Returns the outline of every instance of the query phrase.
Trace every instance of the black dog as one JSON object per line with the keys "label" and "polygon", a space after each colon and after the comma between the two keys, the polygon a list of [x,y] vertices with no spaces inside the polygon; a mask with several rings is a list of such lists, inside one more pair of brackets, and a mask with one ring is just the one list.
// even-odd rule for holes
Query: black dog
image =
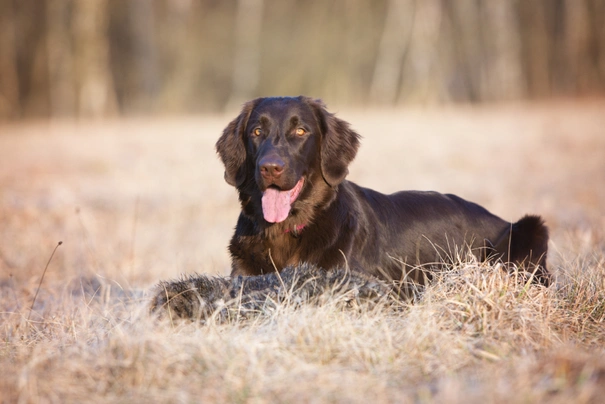
{"label": "black dog", "polygon": [[480,260],[500,260],[524,266],[525,270],[535,275],[533,279],[545,285],[549,284],[550,278],[546,265],[548,230],[539,216],[526,216],[515,223],[509,223],[492,214],[482,207],[453,195],[433,192],[406,191],[385,195],[346,180],[349,165],[356,155],[360,136],[344,121],[327,112],[321,101],[302,97],[260,98],[246,103],[240,115],[229,124],[215,146],[225,167],[225,180],[238,189],[242,210],[229,248],[232,258],[232,276],[262,274],[302,263],[309,263],[327,269],[346,266],[386,280],[423,284],[439,265],[457,258],[457,254],[471,251]]}

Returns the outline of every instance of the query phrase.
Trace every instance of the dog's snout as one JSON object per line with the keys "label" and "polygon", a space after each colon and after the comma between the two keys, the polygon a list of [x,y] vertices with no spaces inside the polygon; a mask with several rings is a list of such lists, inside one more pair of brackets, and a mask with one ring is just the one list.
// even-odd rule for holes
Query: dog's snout
{"label": "dog's snout", "polygon": [[283,160],[277,156],[266,156],[260,160],[259,165],[260,171],[262,176],[267,179],[271,178],[276,179],[280,177],[284,171],[285,165]]}

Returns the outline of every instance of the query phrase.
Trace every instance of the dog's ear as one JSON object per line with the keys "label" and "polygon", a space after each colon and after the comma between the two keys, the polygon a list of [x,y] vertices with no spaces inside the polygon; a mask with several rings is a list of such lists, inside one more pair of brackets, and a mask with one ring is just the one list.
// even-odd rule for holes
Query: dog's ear
{"label": "dog's ear", "polygon": [[321,167],[323,178],[329,185],[333,187],[339,184],[344,180],[348,173],[348,165],[352,162],[355,157],[360,144],[360,135],[351,129],[349,123],[336,117],[334,114],[328,112],[322,101],[305,98],[306,102],[313,108],[322,135],[321,142]]}
{"label": "dog's ear", "polygon": [[244,181],[246,177],[245,166],[246,158],[245,130],[249,118],[253,109],[261,99],[258,99],[245,103],[238,117],[231,121],[223,131],[222,135],[217,142],[215,147],[218,154],[225,167],[224,177],[227,183],[235,187],[239,187]]}

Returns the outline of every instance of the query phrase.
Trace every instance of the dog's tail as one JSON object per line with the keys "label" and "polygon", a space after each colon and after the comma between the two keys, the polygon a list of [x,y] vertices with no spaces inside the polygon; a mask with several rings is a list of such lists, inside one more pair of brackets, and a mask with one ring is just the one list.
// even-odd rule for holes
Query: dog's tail
{"label": "dog's tail", "polygon": [[548,230],[543,220],[540,216],[532,215],[526,215],[518,221],[512,224],[496,244],[495,248],[499,255],[507,259],[505,261],[514,263],[520,266],[524,266],[527,272],[534,273],[534,278],[538,283],[548,286],[551,282],[551,277],[546,265],[546,261],[549,235]]}

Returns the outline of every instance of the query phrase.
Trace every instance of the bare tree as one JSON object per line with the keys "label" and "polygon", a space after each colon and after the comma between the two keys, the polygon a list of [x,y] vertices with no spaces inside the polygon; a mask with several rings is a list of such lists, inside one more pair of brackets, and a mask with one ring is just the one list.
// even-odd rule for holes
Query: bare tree
{"label": "bare tree", "polygon": [[439,0],[422,0],[417,3],[413,13],[414,24],[412,29],[410,46],[401,69],[402,79],[397,101],[411,101],[424,103],[439,101],[442,97],[441,78],[446,72],[445,67],[447,63],[439,48],[442,16],[442,7]]}
{"label": "bare tree", "polygon": [[[565,21],[564,25],[569,33],[565,36],[566,41],[564,50],[566,54],[565,60],[568,62],[569,73],[567,79],[571,82],[567,83],[571,90],[579,94],[585,94],[596,93],[599,88],[593,88],[593,83],[599,83],[598,58],[598,53],[594,49],[593,38],[596,36],[594,31],[589,8],[587,2],[583,0],[565,0]],[[601,24],[605,23],[602,19]]]}
{"label": "bare tree", "polygon": [[233,70],[233,75],[231,95],[227,105],[227,109],[237,109],[244,102],[253,96],[258,87],[260,75],[260,54],[261,42],[260,44],[263,13],[263,0],[238,0],[237,4],[236,17],[234,25],[235,33],[235,54]]}
{"label": "bare tree", "polygon": [[481,41],[483,49],[481,53],[482,69],[481,80],[479,89],[481,100],[495,100],[518,99],[525,95],[525,86],[523,78],[521,55],[521,40],[517,26],[515,10],[512,3],[508,1],[493,1],[480,4],[480,16],[481,24],[480,31]]}
{"label": "bare tree", "polygon": [[79,116],[88,117],[100,117],[113,114],[117,111],[117,106],[110,67],[109,52],[109,46],[107,34],[107,0],[74,0],[73,32],[75,55],[75,71],[77,94],[77,112]]}
{"label": "bare tree", "polygon": [[394,104],[397,99],[403,61],[406,50],[409,45],[411,33],[414,25],[414,16],[415,0],[389,0],[387,4],[386,18],[379,46],[378,54],[370,86],[370,101],[376,103]]}
{"label": "bare tree", "polygon": [[131,39],[134,52],[132,56],[134,64],[135,74],[131,75],[136,89],[136,94],[132,102],[132,110],[139,112],[149,112],[153,110],[153,102],[157,93],[159,92],[160,82],[157,51],[158,47],[157,41],[155,35],[155,26],[153,4],[154,2],[147,0],[128,0],[127,7],[130,24]]}
{"label": "bare tree", "polygon": [[46,24],[47,28],[46,39],[47,64],[49,81],[49,93],[50,115],[53,117],[58,117],[73,116],[76,112],[76,95],[73,78],[74,76],[74,63],[71,45],[71,33],[69,29],[69,3],[65,0],[55,0],[47,3]]}
{"label": "bare tree", "polygon": [[0,119],[5,118],[17,118],[21,113],[19,80],[16,63],[17,61],[15,49],[15,19],[13,5],[11,2],[3,1],[0,4]]}
{"label": "bare tree", "polygon": [[542,97],[547,96],[551,93],[550,78],[550,64],[551,52],[549,47],[550,43],[548,28],[548,20],[545,7],[543,3],[538,1],[522,1],[517,4],[520,23],[520,29],[523,40],[523,51],[524,73],[527,81],[528,93],[533,97]]}

